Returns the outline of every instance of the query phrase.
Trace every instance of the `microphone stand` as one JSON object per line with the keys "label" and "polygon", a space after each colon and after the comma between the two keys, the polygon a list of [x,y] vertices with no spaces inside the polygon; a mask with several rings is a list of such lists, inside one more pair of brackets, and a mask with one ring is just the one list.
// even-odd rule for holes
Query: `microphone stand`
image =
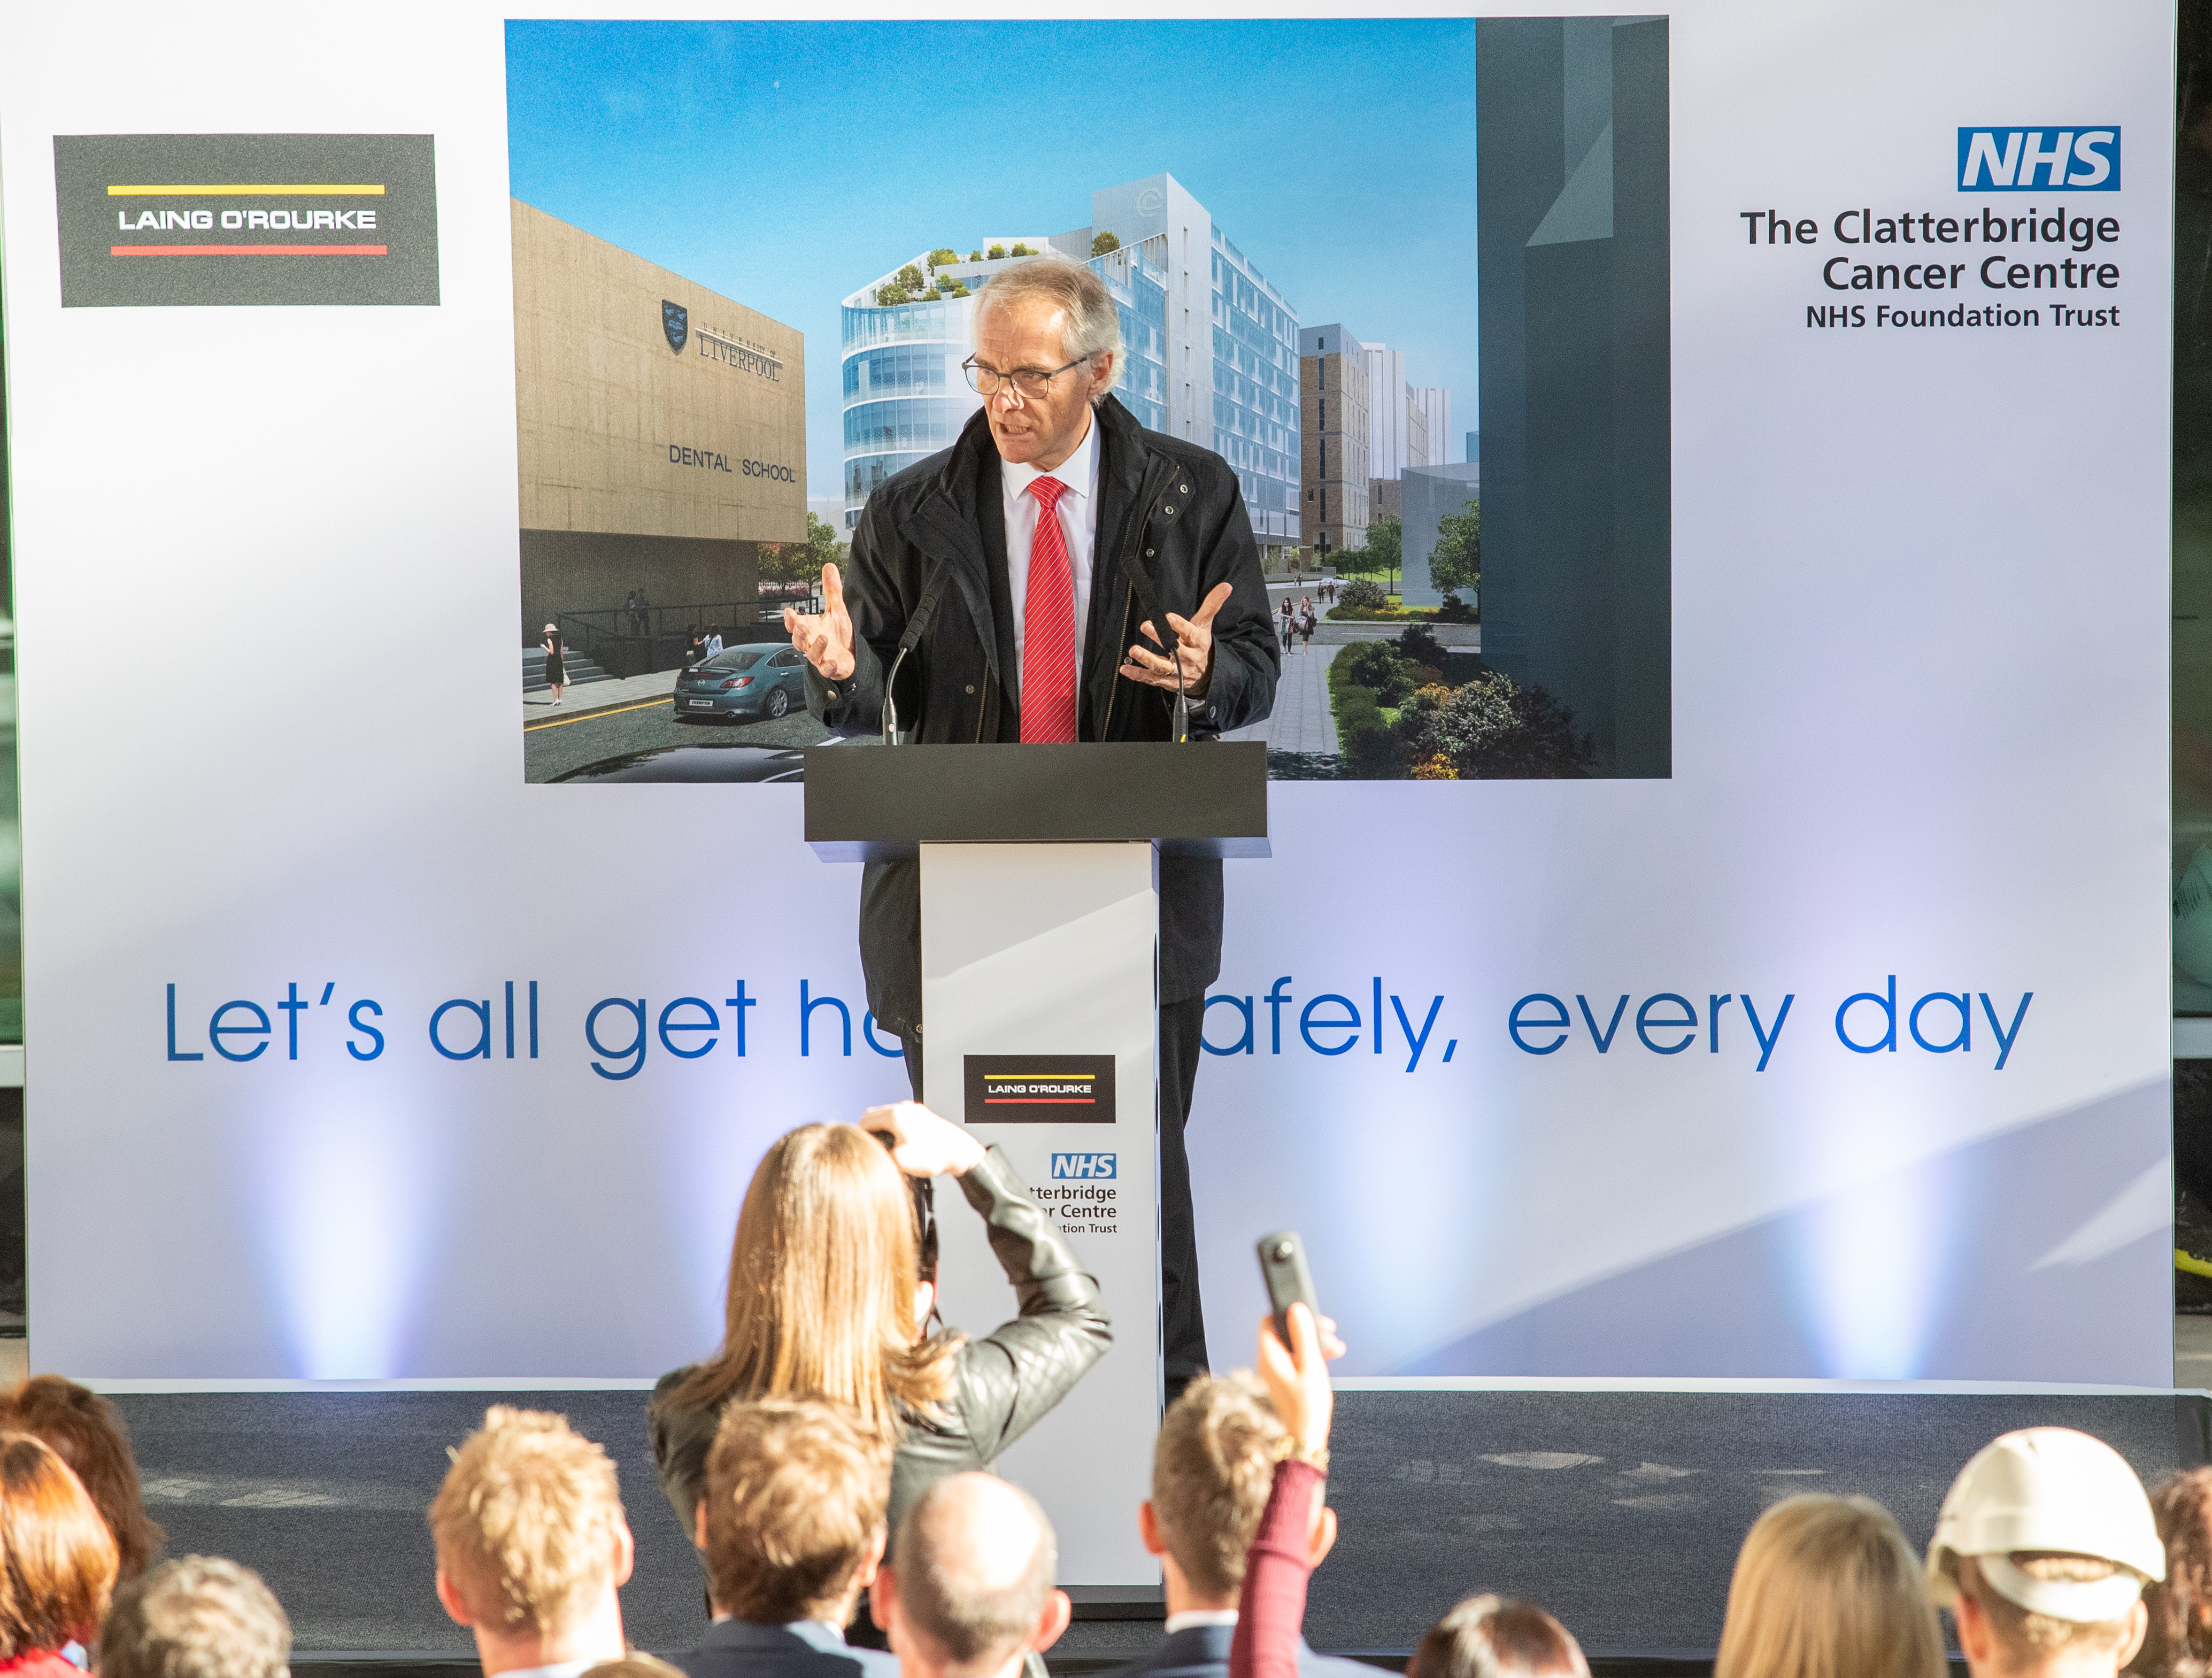
{"label": "microphone stand", "polygon": [[1152,591],[1150,580],[1133,554],[1124,554],[1120,566],[1125,579],[1137,596],[1141,609],[1155,626],[1163,648],[1170,650],[1176,673],[1177,694],[1174,710],[1171,740],[1178,745],[1189,741],[1189,705],[1180,654],[1180,647]]}

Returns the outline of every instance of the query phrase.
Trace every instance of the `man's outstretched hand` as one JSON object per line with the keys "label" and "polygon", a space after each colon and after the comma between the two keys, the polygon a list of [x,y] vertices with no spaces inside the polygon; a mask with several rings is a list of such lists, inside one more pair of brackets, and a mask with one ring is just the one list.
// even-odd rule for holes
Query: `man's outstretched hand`
{"label": "man's outstretched hand", "polygon": [[825,678],[840,682],[850,677],[855,667],[853,625],[844,599],[841,576],[835,564],[824,564],[822,581],[825,611],[819,615],[804,614],[787,606],[783,614],[784,627],[809,663]]}
{"label": "man's outstretched hand", "polygon": [[[1172,612],[1164,615],[1176,638],[1176,657],[1182,665],[1182,687],[1191,699],[1202,698],[1209,683],[1212,653],[1212,621],[1233,593],[1231,584],[1223,582],[1209,593],[1194,617],[1188,620]],[[1178,687],[1176,665],[1163,654],[1139,643],[1133,645],[1118,672],[1122,677],[1174,692]],[[1158,647],[1161,639],[1149,618],[1139,625],[1140,632]]]}

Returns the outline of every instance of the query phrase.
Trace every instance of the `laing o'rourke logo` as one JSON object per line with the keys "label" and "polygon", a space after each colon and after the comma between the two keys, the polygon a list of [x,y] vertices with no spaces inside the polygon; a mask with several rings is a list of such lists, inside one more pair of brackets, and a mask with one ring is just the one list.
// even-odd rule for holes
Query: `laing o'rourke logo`
{"label": "laing o'rourke logo", "polygon": [[63,306],[436,304],[439,300],[433,137],[422,135],[115,135],[55,137]]}
{"label": "laing o'rourke logo", "polygon": [[1957,129],[1957,186],[1962,192],[2119,191],[2121,180],[2121,137],[2118,125],[2100,126]]}
{"label": "laing o'rourke logo", "polygon": [[964,1122],[971,1125],[1010,1123],[1109,1124],[1115,1123],[1115,1056],[1109,1055],[969,1055],[963,1056]]}

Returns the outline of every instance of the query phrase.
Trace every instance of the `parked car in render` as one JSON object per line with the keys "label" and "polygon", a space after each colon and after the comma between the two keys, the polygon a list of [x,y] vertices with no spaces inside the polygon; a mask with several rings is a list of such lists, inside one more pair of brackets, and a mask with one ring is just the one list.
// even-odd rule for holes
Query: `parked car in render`
{"label": "parked car in render", "polygon": [[804,702],[802,654],[786,641],[732,646],[681,672],[674,690],[674,714],[678,720],[710,721],[760,717],[780,718]]}

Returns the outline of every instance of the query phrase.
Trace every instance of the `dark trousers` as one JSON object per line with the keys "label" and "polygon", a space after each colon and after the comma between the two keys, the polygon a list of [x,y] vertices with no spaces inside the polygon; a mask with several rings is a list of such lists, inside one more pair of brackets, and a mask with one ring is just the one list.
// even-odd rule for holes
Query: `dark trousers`
{"label": "dark trousers", "polygon": [[[1159,1093],[1158,1183],[1162,1271],[1163,1349],[1165,1384],[1170,1401],[1197,1375],[1208,1370],[1189,1174],[1184,1137],[1201,1049],[1204,997],[1161,1006],[1158,1018]],[[922,1063],[921,1040],[909,1036],[902,1040],[914,1098],[921,1099]]]}

